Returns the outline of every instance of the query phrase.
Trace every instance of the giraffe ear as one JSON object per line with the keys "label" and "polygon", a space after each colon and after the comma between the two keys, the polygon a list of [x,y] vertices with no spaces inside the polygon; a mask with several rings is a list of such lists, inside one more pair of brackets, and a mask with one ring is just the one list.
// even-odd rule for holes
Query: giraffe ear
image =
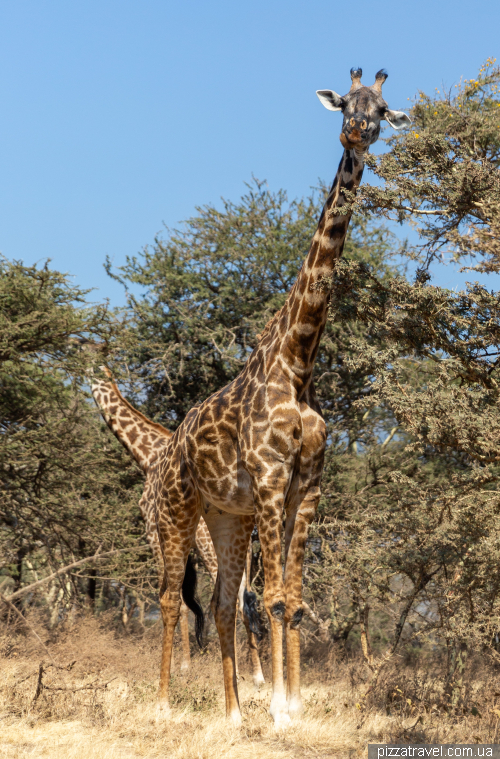
{"label": "giraffe ear", "polygon": [[387,109],[384,114],[385,119],[394,129],[398,130],[402,128],[407,125],[408,126],[412,124],[410,117],[402,111],[396,111]]}
{"label": "giraffe ear", "polygon": [[344,99],[335,92],[331,90],[317,90],[316,93],[319,99],[324,106],[328,109],[332,111],[336,111],[341,110],[344,105]]}

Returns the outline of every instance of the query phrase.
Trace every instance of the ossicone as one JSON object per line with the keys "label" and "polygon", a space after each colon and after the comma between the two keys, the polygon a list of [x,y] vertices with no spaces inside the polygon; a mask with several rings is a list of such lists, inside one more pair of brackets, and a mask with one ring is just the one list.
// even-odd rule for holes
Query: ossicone
{"label": "ossicone", "polygon": [[372,86],[372,89],[376,90],[381,93],[382,86],[389,75],[385,69],[381,69],[376,73],[375,78],[375,82]]}
{"label": "ossicone", "polygon": [[362,74],[362,69],[359,67],[352,67],[350,72],[352,83],[350,90],[351,91],[355,90],[362,86],[361,80]]}

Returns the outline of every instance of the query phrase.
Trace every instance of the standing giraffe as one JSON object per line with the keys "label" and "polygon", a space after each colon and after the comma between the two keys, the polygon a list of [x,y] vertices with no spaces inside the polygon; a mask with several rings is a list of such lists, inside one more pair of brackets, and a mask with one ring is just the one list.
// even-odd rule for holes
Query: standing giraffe
{"label": "standing giraffe", "polygon": [[[153,489],[149,472],[152,462],[174,434],[159,424],[153,422],[132,406],[122,395],[112,378],[111,372],[106,366],[100,367],[108,377],[107,381],[93,377],[91,383],[91,388],[94,399],[107,425],[122,444],[132,455],[146,476],[145,486],[139,505],[146,529],[146,536],[156,561],[160,587],[163,579],[163,559],[158,537],[153,500]],[[252,665],[253,684],[258,688],[265,683],[258,651],[258,640],[257,636],[258,614],[252,607],[255,597],[251,590],[250,581],[251,574],[249,570],[242,579],[238,602],[246,630]],[[194,541],[196,549],[215,585],[218,568],[217,558],[211,538],[205,522],[202,518],[198,523]],[[182,648],[181,671],[187,671],[190,667],[190,648],[189,644],[188,607],[181,600],[180,621]],[[248,551],[251,556],[251,544]]]}
{"label": "standing giraffe", "polygon": [[[191,410],[151,467],[160,544],[164,559],[165,572],[160,599],[164,625],[159,697],[163,711],[167,714],[173,632],[181,611],[179,594],[187,559],[201,515],[205,519],[217,553],[219,572],[211,604],[221,643],[227,715],[236,725],[241,723],[237,687],[234,643],[235,605],[250,534],[256,519],[261,544],[265,577],[264,604],[270,621],[272,657],[272,694],[270,712],[277,725],[284,725],[303,711],[300,689],[300,649],[299,626],[303,615],[302,594],[302,569],[308,529],[318,505],[327,432],[312,383],[313,366],[327,318],[329,293],[314,286],[324,277],[330,276],[342,252],[351,213],[341,213],[346,200],[343,191],[355,192],[362,177],[365,151],[378,139],[382,118],[396,129],[411,121],[404,113],[390,110],[382,96],[382,85],[388,74],[379,70],[372,86],[362,86],[360,69],[352,69],[352,86],[344,98],[330,90],[317,91],[318,96],[327,109],[343,111],[343,124],[340,138],[344,151],[335,179],[324,207],[310,249],[285,304],[269,322],[240,374],[231,383]],[[287,691],[283,679],[283,622],[285,627],[287,650]],[[285,520],[285,568],[283,573],[281,539],[283,516]]]}

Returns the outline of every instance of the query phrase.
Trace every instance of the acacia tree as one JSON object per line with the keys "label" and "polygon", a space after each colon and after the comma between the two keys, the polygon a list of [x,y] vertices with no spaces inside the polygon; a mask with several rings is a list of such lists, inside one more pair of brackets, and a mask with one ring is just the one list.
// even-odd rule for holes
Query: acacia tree
{"label": "acacia tree", "polygon": [[[382,281],[372,269],[355,262],[340,262],[332,279],[322,285],[331,288],[331,321],[339,325],[356,325],[360,333],[352,335],[346,360],[349,370],[365,379],[363,391],[353,402],[372,439],[361,458],[340,461],[334,447],[328,451],[324,482],[323,521],[315,527],[325,546],[323,554],[344,590],[346,617],[357,612],[366,659],[376,674],[384,660],[372,656],[369,623],[375,613],[393,616],[386,653],[391,654],[402,638],[445,643],[449,654],[447,678],[451,700],[456,706],[465,653],[472,648],[486,650],[497,659],[500,601],[497,567],[500,560],[500,491],[498,482],[500,454],[499,377],[500,295],[473,283],[459,293],[431,285],[427,269],[434,257],[448,250],[457,261],[473,255],[478,271],[498,271],[500,99],[498,93],[500,70],[489,60],[475,79],[460,83],[455,94],[420,95],[412,110],[413,129],[390,140],[391,152],[370,162],[383,183],[376,187],[364,186],[352,205],[363,214],[378,213],[390,218],[409,218],[419,231],[421,243],[411,254],[422,262],[413,285],[400,276]],[[395,418],[396,435],[374,437],[381,411]]]}
{"label": "acacia tree", "polygon": [[[193,404],[236,375],[270,315],[282,304],[295,277],[316,221],[318,197],[288,204],[284,193],[271,194],[257,183],[239,204],[227,204],[223,213],[207,207],[181,231],[146,253],[144,261],[130,261],[125,274],[149,285],[144,299],[131,299],[127,324],[120,324],[106,306],[88,306],[85,292],[71,286],[65,276],[46,267],[25,267],[22,263],[2,261],[0,300],[1,335],[0,352],[0,418],[4,433],[0,442],[1,488],[0,495],[2,575],[3,590],[17,593],[25,586],[82,557],[141,544],[143,530],[137,507],[142,485],[140,472],[101,422],[85,391],[85,377],[100,362],[95,353],[81,348],[99,342],[118,376],[123,360],[132,381],[130,398],[152,416],[174,427]],[[139,580],[146,582],[151,573],[147,549],[141,554],[122,554],[95,569],[91,566],[54,579],[46,594],[49,604],[60,597],[88,595],[92,603],[104,588],[134,588]],[[388,268],[386,260],[390,235],[363,222],[355,226],[347,249],[372,261],[382,277]],[[328,388],[339,383],[333,372],[339,342],[331,338],[328,349],[321,354],[320,383],[331,418],[350,415],[340,395],[330,398]]]}
{"label": "acacia tree", "polygon": [[476,259],[477,271],[498,272],[500,265],[499,230],[500,206],[500,131],[499,126],[500,88],[500,69],[491,57],[480,69],[476,78],[461,81],[448,91],[431,96],[421,92],[411,110],[413,126],[403,134],[399,133],[387,139],[391,151],[379,157],[370,156],[367,163],[382,181],[380,186],[363,185],[354,203],[356,210],[368,215],[372,213],[397,221],[409,221],[418,233],[420,242],[413,250],[413,254],[427,269],[434,258],[449,255],[458,262],[471,258]]}
{"label": "acacia tree", "polygon": [[[0,263],[0,525],[0,579],[3,591],[16,591],[76,559],[90,556],[96,552],[135,546],[142,541],[142,531],[137,508],[140,478],[133,463],[108,436],[84,390],[85,378],[90,366],[90,357],[80,346],[88,341],[110,342],[119,331],[118,324],[106,305],[91,305],[86,302],[87,293],[69,283],[68,278],[46,265],[40,268],[2,259]],[[81,582],[74,574],[58,578],[50,589],[49,598],[67,598],[69,592],[78,598],[83,591],[93,603],[96,590],[96,576],[91,565],[85,573],[89,579]],[[125,570],[123,561],[107,564],[106,574],[116,577]]]}

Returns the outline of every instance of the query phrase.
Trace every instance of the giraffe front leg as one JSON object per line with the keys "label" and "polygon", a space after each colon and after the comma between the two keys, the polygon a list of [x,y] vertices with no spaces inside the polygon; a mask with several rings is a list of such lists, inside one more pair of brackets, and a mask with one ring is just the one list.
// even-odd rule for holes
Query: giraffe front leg
{"label": "giraffe front leg", "polygon": [[279,583],[273,583],[268,592],[264,592],[264,603],[269,619],[271,638],[272,682],[272,691],[271,702],[269,711],[277,727],[284,727],[290,722],[289,711],[284,682],[283,669],[283,623],[285,611],[285,601],[277,598]]}
{"label": "giraffe front leg", "polygon": [[298,508],[288,510],[286,522],[285,551],[285,576],[286,608],[285,621],[287,648],[287,693],[289,713],[290,717],[299,717],[303,712],[303,706],[300,689],[300,633],[299,626],[303,616],[302,593],[302,576],[304,556],[309,526],[314,518],[319,500],[319,495],[315,492],[303,498]]}
{"label": "giraffe front leg", "polygon": [[226,716],[236,725],[241,725],[241,715],[238,696],[236,670],[235,631],[236,606],[248,542],[253,526],[253,515],[249,517],[219,512],[212,507],[204,517],[210,531],[218,561],[218,574],[211,606],[219,636],[221,648],[226,704]]}
{"label": "giraffe front leg", "polygon": [[[276,498],[276,492],[262,487],[255,487],[254,496],[257,509],[257,523],[261,545],[265,580],[264,595],[264,604],[268,617],[271,636],[272,690],[270,713],[274,720],[276,727],[285,727],[290,721],[283,672],[283,624],[286,609],[281,554],[281,526],[283,498]],[[285,488],[277,488],[278,493],[282,493]]]}

